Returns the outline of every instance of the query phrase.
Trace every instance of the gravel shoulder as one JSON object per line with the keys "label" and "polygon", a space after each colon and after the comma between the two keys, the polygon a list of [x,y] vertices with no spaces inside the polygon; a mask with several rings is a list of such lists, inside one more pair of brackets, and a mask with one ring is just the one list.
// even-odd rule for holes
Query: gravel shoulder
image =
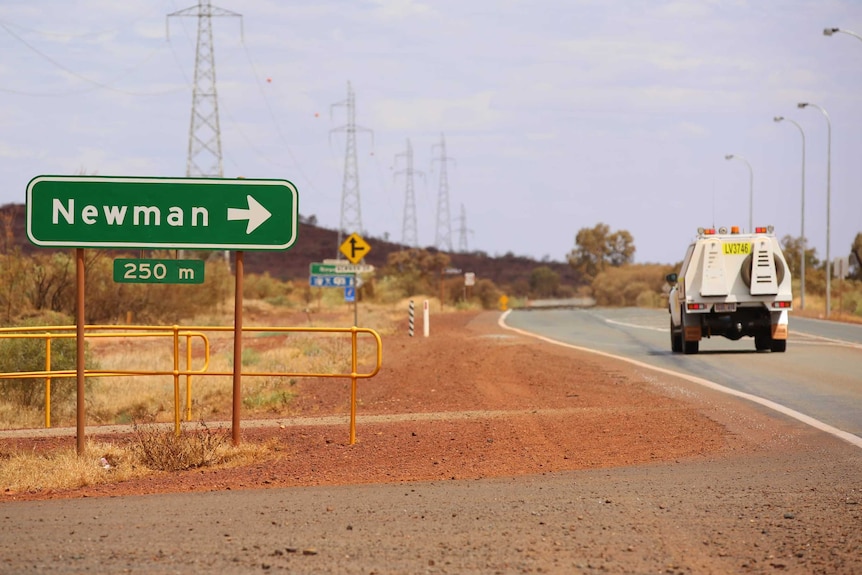
{"label": "gravel shoulder", "polygon": [[[384,369],[373,379],[360,384],[356,445],[348,445],[349,386],[340,382],[301,382],[301,395],[290,413],[260,423],[244,422],[243,441],[272,441],[279,446],[270,459],[243,468],[198,470],[62,492],[6,493],[0,501],[0,512],[15,529],[0,537],[0,572],[182,572],[205,568],[231,574],[276,570],[309,573],[732,573],[862,573],[862,450],[762,408],[666,375],[517,335],[497,327],[497,312],[461,312],[432,316],[431,337],[384,336]],[[75,437],[39,437],[2,440],[41,449]]]}

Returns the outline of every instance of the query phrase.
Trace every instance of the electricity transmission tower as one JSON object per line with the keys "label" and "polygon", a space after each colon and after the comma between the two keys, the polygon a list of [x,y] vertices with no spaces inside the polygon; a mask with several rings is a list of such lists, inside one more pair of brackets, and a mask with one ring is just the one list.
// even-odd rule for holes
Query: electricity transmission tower
{"label": "electricity transmission tower", "polygon": [[168,23],[170,17],[196,17],[198,21],[192,106],[186,176],[223,177],[222,154],[216,84],[216,73],[211,18],[227,16],[243,18],[240,14],[216,7],[211,6],[210,0],[199,0],[197,5],[168,14]]}
{"label": "electricity transmission tower", "polygon": [[[338,237],[338,247],[342,244],[345,233],[362,233],[362,227],[358,167],[357,157],[356,131],[372,133],[372,146],[373,144],[373,131],[356,125],[355,120],[355,97],[350,81],[347,85],[348,94],[346,100],[332,105],[330,111],[337,106],[346,106],[347,112],[347,124],[330,131],[330,138],[332,132],[346,132],[346,144],[341,209],[341,218]],[[337,258],[341,257],[337,247]]]}
{"label": "electricity transmission tower", "polygon": [[467,228],[466,219],[466,213],[464,205],[462,203],[461,206],[460,219],[458,233],[459,231],[459,247],[458,251],[461,253],[468,253],[468,233],[472,233],[474,231]]}
{"label": "electricity transmission tower", "polygon": [[406,166],[404,170],[396,171],[394,177],[400,174],[405,174],[405,200],[402,231],[402,244],[408,247],[414,248],[418,247],[418,233],[414,185],[414,174],[418,174],[424,178],[424,173],[413,168],[413,149],[409,138],[407,138],[406,151],[395,156],[396,164],[399,157],[404,157]]}
{"label": "electricity transmission tower", "polygon": [[440,162],[440,167],[439,184],[436,225],[435,242],[435,246],[438,250],[452,252],[451,223],[451,219],[449,205],[449,188],[447,170],[447,163],[455,159],[446,155],[445,137],[441,133],[441,143],[432,146],[432,156],[435,148],[440,148],[440,155],[432,160],[432,167],[435,162]]}
{"label": "electricity transmission tower", "polygon": [[[196,17],[198,20],[194,78],[192,97],[192,105],[186,173],[186,177],[223,177],[223,165],[216,84],[216,73],[212,32],[212,17],[239,17],[242,37],[242,15],[220,8],[211,6],[210,0],[199,0],[197,5],[168,14],[167,23],[171,17]],[[229,261],[229,251],[224,251],[224,260]]]}

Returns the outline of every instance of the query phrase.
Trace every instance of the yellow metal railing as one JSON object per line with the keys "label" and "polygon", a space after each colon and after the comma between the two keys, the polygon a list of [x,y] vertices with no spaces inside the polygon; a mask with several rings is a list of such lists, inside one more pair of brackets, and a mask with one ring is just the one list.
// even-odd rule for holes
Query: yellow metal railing
{"label": "yellow metal railing", "polygon": [[[85,338],[136,338],[153,337],[171,338],[173,343],[173,370],[110,370],[84,369],[84,377],[141,376],[172,376],[174,380],[174,408],[175,430],[179,433],[181,420],[180,377],[184,375],[186,384],[186,420],[191,421],[192,393],[192,376],[232,376],[234,371],[209,371],[210,359],[210,343],[205,332],[234,332],[234,328],[226,326],[194,326],[188,327],[91,325],[85,327]],[[346,328],[244,327],[241,332],[292,333],[340,333],[351,334],[351,369],[349,373],[325,373],[262,371],[244,371],[241,366],[234,366],[245,377],[272,376],[322,378],[351,378],[350,444],[355,443],[356,436],[355,429],[357,380],[375,377],[382,365],[382,342],[378,333],[372,329],[353,327]],[[75,377],[77,370],[55,370],[51,368],[51,341],[57,339],[74,339],[76,335],[76,326],[48,326],[38,327],[0,328],[0,342],[5,339],[46,339],[46,360],[45,371],[13,372],[0,373],[0,379],[45,378],[45,427],[50,427],[50,399],[51,379],[59,377]],[[358,334],[369,334],[376,342],[376,361],[372,371],[365,373],[358,373]],[[199,337],[203,345],[203,367],[192,369],[192,342]],[[185,338],[185,369],[180,369],[180,338]]]}
{"label": "yellow metal railing", "polygon": [[[179,328],[178,326],[167,328],[159,326],[85,326],[85,338],[171,338],[173,342],[173,369],[115,370],[85,369],[85,377],[109,377],[129,375],[136,376],[174,376],[174,386],[175,421],[180,419],[180,376],[185,376],[187,404],[187,418],[190,418],[192,376],[205,374],[210,362],[210,344],[208,339],[202,332]],[[47,326],[36,328],[31,327],[19,328],[0,328],[0,341],[7,339],[45,339],[45,367],[44,371],[10,372],[0,373],[0,378],[9,379],[22,379],[45,378],[45,428],[51,427],[51,383],[54,378],[63,377],[75,377],[76,369],[52,370],[51,341],[58,339],[72,339],[76,337],[75,326]],[[197,369],[192,369],[192,340],[199,337],[203,345],[204,361],[203,366]],[[186,343],[186,369],[180,370],[180,338],[184,338]]]}

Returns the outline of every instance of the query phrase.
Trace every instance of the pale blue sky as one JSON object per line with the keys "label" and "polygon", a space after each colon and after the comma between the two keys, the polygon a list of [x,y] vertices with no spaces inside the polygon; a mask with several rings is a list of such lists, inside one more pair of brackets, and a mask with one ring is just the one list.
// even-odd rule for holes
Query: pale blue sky
{"label": "pale blue sky", "polygon": [[[345,99],[348,80],[356,92],[357,123],[374,131],[374,138],[358,137],[363,228],[366,235],[401,240],[405,180],[393,178],[394,157],[412,140],[415,168],[428,174],[416,183],[419,244],[434,245],[439,163],[432,168],[432,147],[445,132],[448,154],[457,161],[448,168],[453,245],[458,249],[461,207],[465,207],[469,249],[564,260],[578,230],[602,222],[634,234],[638,262],[676,262],[699,225],[748,225],[749,170],[742,161],[723,159],[729,153],[748,159],[754,171],[754,224],[774,224],[779,235],[800,235],[801,137],[795,125],[772,121],[777,114],[797,121],[806,133],[806,235],[823,259],[826,240],[827,123],[820,111],[797,109],[797,101],[815,102],[827,110],[832,120],[832,256],[844,255],[862,226],[862,41],[847,34],[824,37],[827,25],[862,33],[862,2],[853,0],[663,1],[543,0],[403,0],[298,2],[217,0],[212,5],[243,14],[243,37],[238,19],[214,19],[215,46],[225,177],[287,178],[298,186],[302,216],[315,215],[322,226],[339,227],[345,139],[329,130],[345,124],[344,108],[329,108]],[[23,203],[26,183],[38,174],[97,173],[103,175],[184,176],[186,170],[196,27],[195,19],[172,19],[166,40],[166,14],[195,5],[181,0],[113,1],[5,0],[0,8],[0,203]]]}

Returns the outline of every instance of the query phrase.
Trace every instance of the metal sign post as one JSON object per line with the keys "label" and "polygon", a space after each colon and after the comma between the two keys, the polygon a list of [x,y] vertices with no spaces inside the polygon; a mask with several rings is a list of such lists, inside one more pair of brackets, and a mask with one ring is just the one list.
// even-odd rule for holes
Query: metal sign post
{"label": "metal sign post", "polygon": [[[76,300],[77,449],[80,456],[85,451],[85,373],[84,248],[236,250],[236,268],[233,391],[233,443],[238,445],[240,437],[243,271],[243,250],[283,250],[292,247],[297,238],[298,192],[293,184],[285,180],[194,178],[171,178],[43,175],[31,179],[26,190],[26,231],[28,239],[39,247],[76,248]],[[182,264],[176,260],[138,260],[117,260],[114,273],[115,281],[142,283],[195,283],[203,280],[202,264]]]}

